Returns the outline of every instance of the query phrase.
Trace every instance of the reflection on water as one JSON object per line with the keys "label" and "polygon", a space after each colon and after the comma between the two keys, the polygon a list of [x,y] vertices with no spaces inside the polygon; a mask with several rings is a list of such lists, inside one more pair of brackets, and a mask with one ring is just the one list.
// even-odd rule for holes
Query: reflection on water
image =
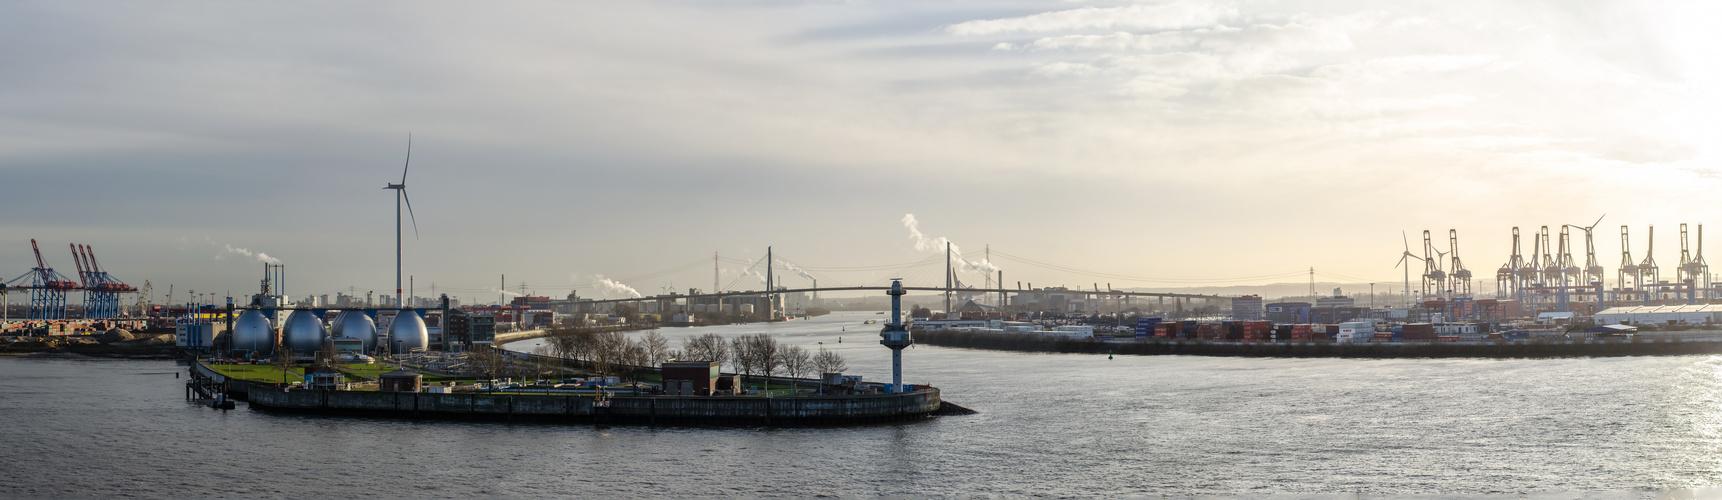
{"label": "reflection on water", "polygon": [[[1526,498],[1645,498],[1717,493],[1660,489],[1722,484],[1722,358],[1708,356],[1530,360],[1402,360],[1270,359],[1027,354],[921,347],[904,352],[906,382],[939,385],[948,399],[981,411],[976,415],[902,424],[825,429],[729,429],[608,427],[412,421],[272,415],[242,410],[220,412],[186,403],[172,363],[151,361],[44,361],[0,358],[0,434],[5,443],[0,492],[15,495],[349,497],[381,490],[380,496],[430,497],[603,495],[608,496],[1022,495],[1085,496],[1230,494],[1248,496],[1317,495],[1321,498],[1388,495],[1582,492]],[[847,357],[852,371],[875,381],[889,376],[889,353],[864,321],[877,315],[840,313],[805,322],[661,330],[675,343],[691,333],[772,333],[788,343],[836,349]]]}

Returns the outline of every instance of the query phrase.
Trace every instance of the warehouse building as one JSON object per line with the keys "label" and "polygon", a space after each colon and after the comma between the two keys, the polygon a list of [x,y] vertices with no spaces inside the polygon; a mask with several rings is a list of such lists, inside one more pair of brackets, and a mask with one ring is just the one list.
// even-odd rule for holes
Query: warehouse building
{"label": "warehouse building", "polygon": [[1711,324],[1722,323],[1722,304],[1704,304],[1700,305],[1634,306],[1611,307],[1595,314],[1596,323],[1605,325],[1610,324]]}

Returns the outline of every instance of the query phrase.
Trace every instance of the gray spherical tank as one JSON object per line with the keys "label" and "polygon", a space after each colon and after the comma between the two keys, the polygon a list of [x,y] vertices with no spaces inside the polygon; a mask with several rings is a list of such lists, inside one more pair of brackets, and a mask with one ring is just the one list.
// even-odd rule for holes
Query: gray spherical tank
{"label": "gray spherical tank", "polygon": [[428,332],[425,324],[420,316],[409,309],[400,312],[391,323],[389,329],[389,336],[391,344],[391,351],[395,353],[409,353],[413,348],[428,349]]}
{"label": "gray spherical tank", "polygon": [[260,355],[272,355],[276,345],[276,337],[275,332],[268,319],[263,315],[262,311],[251,309],[240,314],[233,324],[232,340],[234,349],[253,351]]}
{"label": "gray spherical tank", "polygon": [[343,330],[343,321],[351,311],[340,311],[328,325],[329,334],[331,338],[337,338],[344,337]]}
{"label": "gray spherical tank", "polygon": [[344,311],[337,316],[331,325],[331,337],[340,338],[353,338],[362,340],[364,344],[364,350],[368,352],[374,350],[377,346],[377,335],[375,323],[369,316],[360,311]]}
{"label": "gray spherical tank", "polygon": [[319,350],[328,336],[320,319],[315,313],[305,310],[295,310],[284,320],[282,328],[282,347],[293,351],[296,356],[311,356]]}

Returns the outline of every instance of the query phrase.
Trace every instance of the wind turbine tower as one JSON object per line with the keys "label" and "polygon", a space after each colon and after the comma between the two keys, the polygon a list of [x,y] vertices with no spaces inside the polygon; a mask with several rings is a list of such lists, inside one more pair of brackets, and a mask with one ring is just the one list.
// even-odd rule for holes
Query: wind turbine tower
{"label": "wind turbine tower", "polygon": [[1408,307],[1412,305],[1409,283],[1409,265],[1410,259],[1416,259],[1423,262],[1423,257],[1409,252],[1408,239],[1402,230],[1402,244],[1405,246],[1401,257],[1395,267],[1403,267],[1404,273],[1404,287],[1402,290],[1405,296],[1406,303]]}
{"label": "wind turbine tower", "polygon": [[402,240],[401,208],[403,201],[406,205],[407,213],[412,219],[413,226],[415,230],[415,240],[418,236],[416,225],[416,218],[413,214],[410,204],[410,198],[405,192],[407,174],[410,167],[411,134],[409,134],[407,152],[401,182],[397,184],[387,184],[384,189],[395,190],[397,194],[397,274],[396,303],[397,307],[404,307],[403,305]]}

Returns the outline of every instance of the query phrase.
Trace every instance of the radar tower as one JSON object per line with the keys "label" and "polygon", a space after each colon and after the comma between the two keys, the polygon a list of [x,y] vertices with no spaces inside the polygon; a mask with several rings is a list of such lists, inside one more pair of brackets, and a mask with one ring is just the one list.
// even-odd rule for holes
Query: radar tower
{"label": "radar tower", "polygon": [[891,393],[902,393],[902,367],[901,362],[902,350],[913,343],[910,333],[902,323],[901,297],[907,293],[902,286],[900,278],[893,278],[892,287],[887,294],[891,296],[892,312],[890,323],[884,327],[880,335],[882,339],[880,343],[892,350],[892,380]]}

